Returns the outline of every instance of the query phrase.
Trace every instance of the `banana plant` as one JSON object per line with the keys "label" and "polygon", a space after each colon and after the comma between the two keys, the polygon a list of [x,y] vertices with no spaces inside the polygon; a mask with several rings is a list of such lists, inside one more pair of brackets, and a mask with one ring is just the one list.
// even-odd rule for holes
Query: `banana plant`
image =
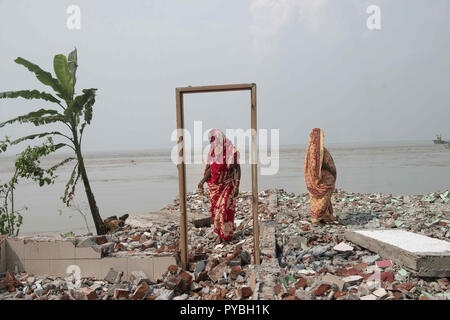
{"label": "banana plant", "polygon": [[[25,141],[49,137],[58,137],[65,141],[55,145],[54,151],[64,148],[70,148],[74,153],[76,162],[66,186],[62,200],[68,207],[75,193],[75,187],[80,177],[83,183],[93,220],[98,234],[105,234],[107,230],[99,212],[93,192],[90,186],[82,152],[82,146],[83,136],[86,126],[90,125],[93,115],[93,107],[97,89],[93,88],[84,89],[77,96],[75,91],[76,73],[78,65],[76,48],[66,56],[62,54],[54,55],[53,66],[56,78],[49,72],[42,70],[39,66],[19,57],[15,59],[16,63],[23,66],[33,73],[39,81],[53,90],[53,94],[36,90],[25,90],[0,92],[0,98],[18,98],[43,100],[47,103],[51,103],[57,107],[52,109],[42,108],[0,123],[0,128],[13,123],[32,124],[38,127],[46,127],[52,124],[62,123],[66,129],[62,131],[47,131],[21,137],[11,141],[11,146]],[[66,162],[71,161],[68,157]]]}

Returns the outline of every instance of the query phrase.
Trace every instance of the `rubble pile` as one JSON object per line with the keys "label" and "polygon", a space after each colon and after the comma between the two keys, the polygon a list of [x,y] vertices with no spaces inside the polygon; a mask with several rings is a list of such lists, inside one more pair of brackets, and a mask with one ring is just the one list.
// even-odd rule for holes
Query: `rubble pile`
{"label": "rubble pile", "polygon": [[[336,190],[332,199],[335,215],[340,218],[337,223],[325,225],[311,225],[310,220],[309,194],[294,194],[278,189],[259,192],[259,217],[263,225],[268,222],[275,227],[274,243],[266,244],[270,249],[261,252],[262,266],[253,266],[253,225],[250,193],[241,193],[236,202],[235,233],[232,241],[218,244],[214,242],[215,234],[211,225],[196,228],[193,223],[188,223],[188,236],[189,270],[184,271],[178,265],[171,265],[161,278],[152,283],[142,271],[135,270],[128,281],[122,280],[120,274],[112,270],[102,279],[83,279],[78,284],[72,277],[58,278],[16,274],[10,271],[0,276],[0,299],[156,299],[160,300],[177,299],[300,299],[317,300],[450,299],[450,293],[447,278],[420,278],[410,271],[365,249],[344,240],[343,235],[347,228],[398,228],[449,241],[450,237],[450,192],[402,196],[353,193]],[[103,256],[179,254],[179,200],[173,203],[162,209],[174,221],[161,223],[154,221],[140,228],[133,228],[126,224],[117,225],[114,232],[105,236],[73,237],[78,246],[86,245],[102,252]],[[188,212],[209,215],[209,205],[207,197],[196,193],[187,194]],[[265,265],[270,260],[276,260],[275,267]]]}

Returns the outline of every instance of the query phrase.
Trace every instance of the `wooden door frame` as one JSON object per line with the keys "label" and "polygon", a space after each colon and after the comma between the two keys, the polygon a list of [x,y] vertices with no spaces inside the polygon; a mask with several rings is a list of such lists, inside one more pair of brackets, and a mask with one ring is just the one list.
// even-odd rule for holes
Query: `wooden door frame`
{"label": "wooden door frame", "polygon": [[180,209],[180,240],[181,260],[182,268],[187,270],[188,266],[187,237],[187,221],[186,198],[186,171],[184,159],[184,142],[183,138],[184,126],[184,109],[183,94],[203,93],[233,91],[240,91],[249,90],[251,94],[251,162],[252,184],[252,200],[253,228],[254,260],[255,264],[260,264],[259,224],[258,213],[258,197],[257,168],[258,157],[257,132],[257,119],[256,88],[256,84],[252,83],[250,84],[238,84],[186,87],[182,87],[176,88],[176,113],[178,137],[178,150],[179,160],[177,165],[178,169]]}

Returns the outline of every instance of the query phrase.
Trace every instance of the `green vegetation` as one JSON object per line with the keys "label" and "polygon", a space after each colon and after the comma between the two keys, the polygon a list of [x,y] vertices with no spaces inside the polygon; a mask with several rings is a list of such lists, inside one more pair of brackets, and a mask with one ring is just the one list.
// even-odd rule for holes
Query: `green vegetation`
{"label": "green vegetation", "polygon": [[[67,56],[60,54],[54,56],[53,65],[56,78],[50,73],[43,70],[38,66],[20,57],[15,60],[16,63],[22,65],[35,75],[39,81],[53,90],[56,95],[36,90],[27,90],[0,92],[0,98],[15,98],[36,99],[57,105],[58,110],[54,109],[40,109],[4,122],[0,123],[0,128],[13,123],[30,124],[37,126],[46,126],[58,123],[64,124],[67,131],[46,131],[23,137],[10,141],[11,146],[24,141],[48,137],[59,137],[66,141],[55,145],[52,152],[62,148],[70,148],[74,153],[76,162],[62,198],[64,203],[69,206],[75,192],[75,187],[80,177],[83,182],[93,220],[98,234],[105,234],[107,230],[98,210],[94,195],[91,189],[82,153],[82,139],[86,126],[91,123],[96,92],[96,88],[83,89],[81,94],[75,95],[76,73],[78,65],[76,49]],[[67,158],[65,163],[73,159]]]}
{"label": "green vegetation", "polygon": [[[39,183],[40,187],[46,184],[52,184],[57,177],[54,173],[56,169],[65,163],[62,162],[48,169],[44,169],[40,167],[40,159],[55,151],[56,148],[51,137],[48,137],[46,141],[41,145],[33,147],[28,146],[17,157],[14,164],[15,167],[13,175],[7,183],[0,185],[0,234],[17,235],[24,219],[20,213],[28,208],[16,209],[14,201],[14,192],[19,181],[19,178],[32,180]],[[4,141],[0,142],[0,153],[5,152],[11,143],[8,137]]]}

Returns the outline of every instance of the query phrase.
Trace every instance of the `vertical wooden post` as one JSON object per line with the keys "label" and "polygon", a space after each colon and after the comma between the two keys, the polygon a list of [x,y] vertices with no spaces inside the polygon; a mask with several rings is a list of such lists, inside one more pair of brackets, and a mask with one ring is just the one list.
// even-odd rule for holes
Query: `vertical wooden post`
{"label": "vertical wooden post", "polygon": [[257,182],[258,174],[257,166],[258,158],[257,130],[257,115],[256,88],[256,84],[253,84],[251,90],[251,129],[252,135],[251,140],[251,157],[252,165],[251,163],[252,173],[252,195],[253,203],[252,201],[253,224],[254,248],[254,260],[255,264],[260,264],[260,249],[259,228],[258,205],[258,186]]}
{"label": "vertical wooden post", "polygon": [[184,137],[183,133],[184,127],[184,119],[183,96],[182,92],[176,88],[176,97],[178,142],[178,162],[179,188],[180,216],[180,241],[181,261],[182,267],[185,271],[188,267],[187,250],[187,221],[186,198],[186,174],[184,158]]}

